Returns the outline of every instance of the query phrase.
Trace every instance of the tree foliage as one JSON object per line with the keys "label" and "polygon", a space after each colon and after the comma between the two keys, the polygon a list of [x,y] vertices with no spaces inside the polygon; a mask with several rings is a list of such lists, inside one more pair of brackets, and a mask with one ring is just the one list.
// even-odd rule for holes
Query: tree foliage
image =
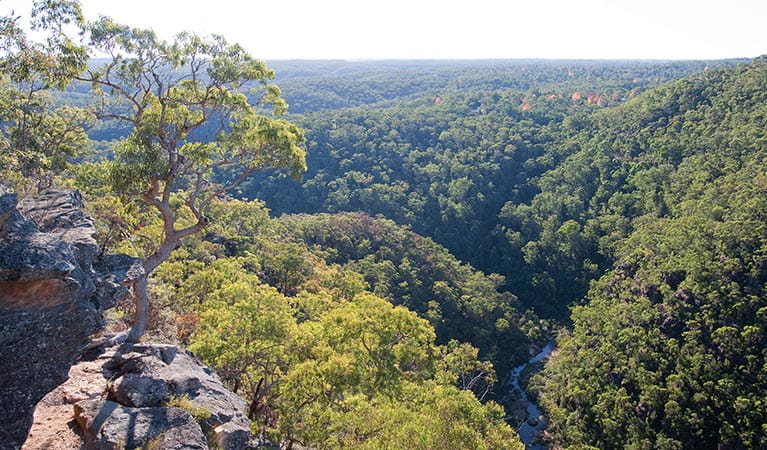
{"label": "tree foliage", "polygon": [[[205,210],[210,201],[232,189],[256,171],[271,168],[283,168],[295,175],[305,170],[305,153],[301,146],[303,135],[296,125],[277,117],[285,113],[286,106],[277,87],[269,83],[274,73],[239,46],[227,43],[221,36],[202,38],[190,33],[178,34],[172,42],[160,41],[152,31],[120,25],[108,18],[103,17],[88,26],[89,44],[93,50],[110,55],[110,61],[98,69],[90,68],[79,80],[91,83],[99,101],[98,117],[128,122],[132,128],[131,133],[116,147],[112,176],[115,190],[141,200],[159,214],[163,222],[163,237],[156,249],[143,260],[144,275],[133,284],[137,300],[136,321],[128,339],[135,341],[143,334],[148,317],[147,278],[184,239],[203,230],[209,223]],[[215,168],[232,167],[237,175],[225,183],[214,183],[211,178]],[[256,103],[251,103],[243,91],[244,87],[261,94]],[[182,214],[191,215],[191,221],[181,222]],[[173,203],[173,197],[181,199],[180,203]],[[271,114],[262,109],[269,107]]]}
{"label": "tree foliage", "polygon": [[[198,330],[192,337],[191,349],[212,365],[242,394],[251,399],[249,412],[267,434],[290,447],[295,444],[333,448],[506,448],[520,447],[513,430],[503,421],[503,410],[494,403],[482,405],[470,390],[459,390],[455,383],[457,377],[465,376],[457,364],[450,365],[453,371],[443,373],[438,359],[443,353],[434,343],[434,331],[427,322],[401,306],[394,307],[388,302],[368,293],[357,294],[351,300],[333,299],[325,294],[302,293],[293,301],[264,285],[248,287],[239,280],[210,293],[213,300],[205,303]],[[308,302],[324,304],[316,314],[299,314],[295,305]]]}
{"label": "tree foliage", "polygon": [[[617,262],[589,291],[590,304],[573,310],[573,333],[560,340],[560,351],[539,379],[543,404],[551,414],[556,441],[568,445],[586,443],[603,447],[706,448],[759,448],[767,445],[765,394],[767,387],[765,273],[765,153],[764,112],[765,64],[759,60],[746,67],[709,73],[655,90],[609,115],[616,125],[597,127],[584,154],[606,164],[598,170],[612,170],[601,177],[610,188],[590,203],[603,205],[590,221],[601,221],[620,213],[623,226],[604,243]],[[608,151],[614,155],[610,160],[603,157]]]}
{"label": "tree foliage", "polygon": [[[300,186],[271,175],[260,176],[243,185],[242,196],[263,199],[276,214],[363,211],[373,215],[380,214],[442,244],[458,258],[486,272],[504,274],[508,288],[527,306],[534,306],[540,315],[566,319],[567,305],[584,296],[589,282],[609,265],[590,240],[570,226],[556,232],[567,219],[536,217],[536,221],[518,226],[514,207],[528,204],[543,189],[536,179],[559,165],[578,148],[568,140],[590,124],[591,113],[623,103],[651,86],[727,62],[648,64],[637,63],[552,61],[548,63],[510,61],[506,62],[428,63],[329,64],[283,64],[286,98],[304,114],[295,118],[307,131],[308,171]],[[537,234],[547,220],[558,225],[536,246]],[[592,172],[568,173],[574,183]]]}
{"label": "tree foliage", "polygon": [[497,274],[486,275],[457,260],[439,245],[383,218],[375,218],[359,213],[333,214],[283,216],[279,222],[287,227],[290,234],[312,248],[316,248],[327,263],[340,265],[361,274],[372,291],[396,305],[402,305],[428,319],[436,331],[438,343],[446,344],[451,340],[470,342],[481,350],[481,356],[490,360],[503,375],[515,365],[528,359],[528,348],[546,341],[544,326],[532,311],[525,311],[513,295],[498,291],[505,281]]}
{"label": "tree foliage", "polygon": [[52,176],[63,171],[74,157],[83,154],[89,143],[85,130],[93,121],[92,115],[84,109],[70,106],[53,107],[50,89],[64,89],[84,67],[87,58],[85,48],[68,35],[69,28],[79,26],[84,22],[79,3],[72,1],[35,1],[31,13],[30,28],[42,36],[41,40],[32,40],[23,29],[20,16],[10,15],[0,18],[0,70],[4,74],[0,84],[0,123],[2,155],[0,159],[7,178],[12,178],[14,173],[18,173],[23,177],[22,184],[35,184],[39,188],[50,187]]}
{"label": "tree foliage", "polygon": [[[189,245],[175,252],[156,272],[150,287],[157,306],[165,304],[174,311],[177,336],[188,342],[191,349],[217,371],[233,390],[248,400],[248,412],[258,431],[287,446],[393,448],[516,448],[520,445],[512,429],[505,423],[503,409],[494,403],[483,403],[497,378],[491,363],[479,359],[479,350],[469,344],[454,341],[439,346],[433,326],[415,313],[367,291],[368,284],[361,275],[314,255],[334,252],[331,246],[308,248],[306,244],[290,236],[291,225],[270,218],[260,202],[218,201],[211,203],[212,222],[205,235],[191,236]],[[283,277],[270,275],[285,269],[284,258],[272,255],[280,248],[308,269],[284,286]],[[272,280],[274,286],[265,285],[264,280]]]}

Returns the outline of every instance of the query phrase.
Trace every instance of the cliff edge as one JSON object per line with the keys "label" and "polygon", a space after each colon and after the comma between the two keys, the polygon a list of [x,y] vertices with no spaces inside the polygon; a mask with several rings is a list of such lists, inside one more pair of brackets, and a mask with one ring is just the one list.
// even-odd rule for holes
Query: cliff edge
{"label": "cliff edge", "polygon": [[32,422],[32,412],[37,402],[47,393],[66,380],[68,371],[90,336],[102,327],[102,312],[130,293],[121,282],[137,270],[136,260],[122,255],[111,255],[98,258],[99,248],[94,238],[95,228],[91,219],[82,213],[82,197],[75,191],[54,191],[19,202],[16,194],[0,184],[0,402],[5,412],[0,418],[0,440],[3,448],[17,448],[23,443]]}
{"label": "cliff edge", "polygon": [[127,285],[141,273],[140,261],[125,255],[103,255],[95,239],[96,231],[93,221],[82,212],[82,197],[77,191],[50,191],[35,197],[19,200],[16,194],[0,184],[0,405],[5,413],[0,416],[0,449],[49,449],[92,448],[109,449],[147,447],[162,449],[207,449],[211,445],[225,449],[242,449],[264,445],[250,437],[245,401],[226,389],[217,375],[188,352],[171,345],[142,343],[133,345],[107,342],[98,347],[90,338],[104,328],[103,312],[131,294]]}

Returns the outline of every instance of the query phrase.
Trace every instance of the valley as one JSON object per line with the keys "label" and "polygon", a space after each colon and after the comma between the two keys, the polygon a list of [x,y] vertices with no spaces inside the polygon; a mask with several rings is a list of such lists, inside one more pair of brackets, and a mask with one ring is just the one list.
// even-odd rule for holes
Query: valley
{"label": "valley", "polygon": [[[177,414],[194,433],[195,448],[212,448],[220,427],[210,416],[217,386],[203,400],[192,379],[179,387],[169,366],[177,353],[228,391],[238,424],[230,448],[260,444],[281,448],[555,449],[576,448],[741,449],[767,446],[767,59],[665,60],[517,59],[431,60],[260,60],[222,37],[183,33],[170,39],[102,17],[87,22],[77,1],[39,4],[33,19],[47,40],[35,42],[12,15],[0,22],[0,62],[6,75],[0,87],[0,191],[3,197],[0,234],[10,256],[0,261],[4,317],[37,308],[41,323],[56,319],[66,291],[88,294],[77,304],[94,324],[73,338],[84,349],[107,351],[88,365],[113,364],[137,392],[125,393],[104,375],[107,400],[90,391],[57,400],[49,415],[74,408],[84,425],[83,445],[106,445],[101,423],[89,420],[86,405],[110,405],[128,414]],[[173,441],[173,431],[148,429],[126,441],[140,447]],[[82,354],[68,347],[56,373],[60,379]],[[140,371],[115,346],[124,342],[134,357],[156,359]],[[65,209],[54,219],[36,205],[47,200]],[[86,227],[82,238],[58,231],[62,224]],[[97,295],[106,284],[120,290],[112,302]],[[20,262],[49,256],[53,262],[43,268]],[[112,267],[114,261],[131,262],[131,269]],[[3,332],[11,343],[23,330]],[[73,424],[68,415],[51,423]]]}

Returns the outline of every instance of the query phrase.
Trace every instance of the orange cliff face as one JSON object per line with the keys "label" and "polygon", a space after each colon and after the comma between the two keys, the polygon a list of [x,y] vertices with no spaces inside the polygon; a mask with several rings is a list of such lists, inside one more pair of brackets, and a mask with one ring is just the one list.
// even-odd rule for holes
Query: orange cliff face
{"label": "orange cliff face", "polygon": [[34,308],[49,308],[70,302],[73,297],[72,289],[67,285],[66,281],[59,279],[44,279],[42,280],[6,282],[0,282],[0,308],[12,310],[20,310]]}
{"label": "orange cliff face", "polygon": [[573,101],[577,101],[581,100],[582,96],[582,95],[580,91],[577,91],[573,93],[571,97]]}

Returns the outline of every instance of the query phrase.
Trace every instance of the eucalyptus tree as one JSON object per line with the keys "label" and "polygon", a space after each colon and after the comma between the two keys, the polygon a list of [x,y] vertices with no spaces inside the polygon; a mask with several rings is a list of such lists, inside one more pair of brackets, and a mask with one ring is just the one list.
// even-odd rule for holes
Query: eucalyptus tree
{"label": "eucalyptus tree", "polygon": [[87,146],[89,140],[83,128],[91,123],[93,117],[86,110],[69,106],[54,108],[50,93],[51,89],[62,89],[69,85],[73,77],[84,70],[87,58],[86,48],[76,39],[70,36],[71,29],[81,29],[83,18],[79,2],[67,0],[39,0],[34,2],[30,17],[29,27],[41,39],[32,39],[21,24],[21,17],[12,12],[0,18],[0,116],[2,156],[0,160],[7,173],[13,172],[21,174],[27,182],[34,182],[41,188],[49,186],[53,175],[63,170],[71,158],[81,153]]}
{"label": "eucalyptus tree", "polygon": [[[138,341],[146,330],[150,305],[147,290],[148,277],[181,243],[183,239],[202,231],[209,223],[205,210],[210,201],[225,194],[257,171],[270,168],[283,169],[294,177],[306,170],[302,131],[281,117],[288,108],[278,87],[270,82],[275,75],[263,62],[252,57],[239,45],[229,43],[221,36],[200,37],[192,33],[180,33],[171,41],[160,40],[153,31],[129,27],[103,17],[88,25],[89,44],[93,52],[108,56],[108,62],[97,68],[91,68],[76,78],[91,83],[97,98],[97,117],[127,122],[133,129],[117,146],[111,172],[112,181],[117,192],[140,200],[157,213],[163,222],[163,234],[155,249],[143,261],[143,273],[133,283],[136,306],[136,318],[127,339],[132,342]],[[218,183],[213,178],[215,171],[227,170],[227,181]]]}

